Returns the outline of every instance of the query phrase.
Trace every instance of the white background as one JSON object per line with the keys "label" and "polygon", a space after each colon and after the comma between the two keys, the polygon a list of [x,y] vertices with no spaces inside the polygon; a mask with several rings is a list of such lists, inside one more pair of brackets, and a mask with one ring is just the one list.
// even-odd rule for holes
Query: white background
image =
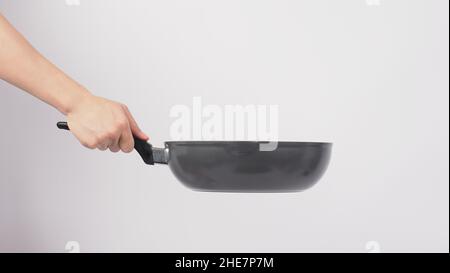
{"label": "white background", "polygon": [[329,141],[335,143],[329,170],[316,186],[302,193],[288,194],[229,194],[192,192],[180,184],[165,166],[147,167],[136,154],[115,154],[84,149],[69,132],[58,131],[54,123],[65,118],[52,108],[4,82],[0,82],[0,251],[63,251],[67,241],[78,241],[82,252],[95,251],[198,252],[219,251],[247,252],[366,251],[367,241],[377,241],[383,252],[412,251],[449,251],[449,201],[448,136],[449,57],[448,0],[380,0],[378,5],[368,5],[365,0],[330,1],[248,1],[143,1],[80,0],[80,6],[70,6],[63,0],[34,1],[0,0],[0,11],[42,53],[95,94],[126,103],[156,146],[169,139],[170,109],[175,104],[191,105],[193,96],[201,96],[204,104],[278,104],[280,112],[280,140]]}

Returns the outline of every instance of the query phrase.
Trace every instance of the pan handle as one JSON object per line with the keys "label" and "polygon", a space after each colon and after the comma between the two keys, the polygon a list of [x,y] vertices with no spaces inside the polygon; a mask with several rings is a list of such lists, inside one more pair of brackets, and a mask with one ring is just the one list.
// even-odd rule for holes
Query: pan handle
{"label": "pan handle", "polygon": [[[154,165],[155,161],[154,161],[153,152],[154,149],[160,150],[162,150],[157,148],[153,148],[151,144],[134,136],[133,135],[134,141],[134,148],[139,154],[145,163],[149,165]],[[60,129],[66,130],[70,130],[69,126],[68,126],[67,122],[65,122],[59,121],[61,122],[57,122],[57,127]],[[167,165],[167,162],[158,162],[159,160],[156,161],[158,163],[166,163]]]}

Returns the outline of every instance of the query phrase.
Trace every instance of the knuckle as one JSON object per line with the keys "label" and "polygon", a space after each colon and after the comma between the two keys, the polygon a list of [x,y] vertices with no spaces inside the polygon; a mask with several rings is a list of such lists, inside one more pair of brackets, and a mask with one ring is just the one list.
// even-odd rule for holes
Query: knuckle
{"label": "knuckle", "polygon": [[124,118],[120,119],[117,122],[117,126],[120,131],[121,131],[127,128],[128,124],[127,120]]}
{"label": "knuckle", "polygon": [[118,124],[117,127],[116,125],[113,131],[114,139],[115,139],[119,138],[123,130]]}
{"label": "knuckle", "polygon": [[90,144],[88,145],[94,148],[96,148],[100,143],[100,138],[96,136],[94,136],[89,140],[88,144]]}
{"label": "knuckle", "polygon": [[109,140],[114,140],[116,138],[117,134],[116,130],[110,130],[106,132],[106,139]]}
{"label": "knuckle", "polygon": [[108,140],[109,138],[110,137],[108,132],[105,132],[101,133],[98,137],[99,142],[103,143],[104,142]]}
{"label": "knuckle", "polygon": [[82,145],[90,149],[95,149],[96,147],[96,142],[92,140],[89,140],[85,141],[81,144],[84,144]]}
{"label": "knuckle", "polygon": [[133,149],[134,148],[130,145],[126,145],[126,146],[122,148],[122,151],[126,153],[130,153]]}
{"label": "knuckle", "polygon": [[81,141],[81,143],[84,147],[89,148],[90,148],[87,142],[85,141]]}
{"label": "knuckle", "polygon": [[122,125],[128,125],[128,117],[127,119],[126,115],[124,115],[119,119],[119,123]]}
{"label": "knuckle", "polygon": [[118,103],[117,105],[116,103],[116,108],[118,112],[123,112],[124,110],[123,106],[121,105],[123,104]]}

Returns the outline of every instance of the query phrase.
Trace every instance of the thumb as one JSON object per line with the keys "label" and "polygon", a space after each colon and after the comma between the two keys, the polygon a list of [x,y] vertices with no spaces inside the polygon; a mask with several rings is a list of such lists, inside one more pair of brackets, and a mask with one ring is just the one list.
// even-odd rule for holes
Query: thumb
{"label": "thumb", "polygon": [[139,138],[140,139],[147,141],[149,138],[139,127],[137,124],[137,123],[127,108],[128,107],[124,107],[125,113],[129,121],[131,131],[134,136]]}

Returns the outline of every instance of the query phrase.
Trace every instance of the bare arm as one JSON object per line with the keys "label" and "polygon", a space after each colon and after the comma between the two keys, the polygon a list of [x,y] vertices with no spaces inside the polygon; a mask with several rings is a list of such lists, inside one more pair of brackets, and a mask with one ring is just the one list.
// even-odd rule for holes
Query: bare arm
{"label": "bare arm", "polygon": [[73,80],[35,50],[19,32],[0,14],[0,78],[18,87],[54,107],[67,116],[68,124],[72,132],[83,145],[89,148],[109,149],[114,152],[121,150],[125,152],[132,151],[134,144],[132,134],[145,140],[149,139],[139,128],[125,105],[92,95],[88,90]]}

